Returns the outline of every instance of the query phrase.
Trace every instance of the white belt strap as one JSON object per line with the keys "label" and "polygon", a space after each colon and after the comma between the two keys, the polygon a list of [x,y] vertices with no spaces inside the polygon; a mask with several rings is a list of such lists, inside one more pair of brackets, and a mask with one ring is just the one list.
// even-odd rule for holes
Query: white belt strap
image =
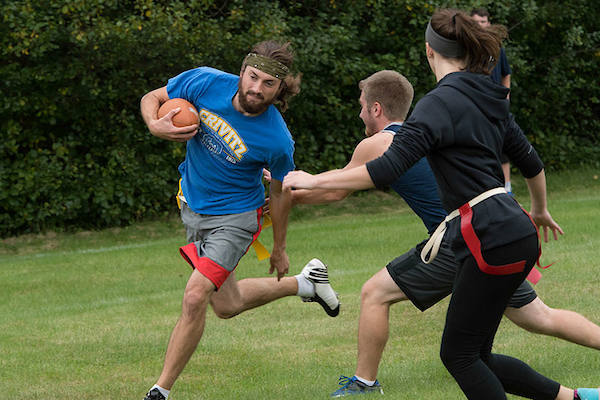
{"label": "white belt strap", "polygon": [[[460,215],[459,208],[449,213],[436,229],[427,242],[421,252],[421,258],[424,263],[428,264],[432,262],[436,257],[442,240],[446,231],[447,223],[453,219]],[[507,193],[506,189],[502,187],[491,189],[479,195],[468,202],[469,206],[471,207],[495,195],[503,193]],[[426,257],[430,253],[429,259]]]}

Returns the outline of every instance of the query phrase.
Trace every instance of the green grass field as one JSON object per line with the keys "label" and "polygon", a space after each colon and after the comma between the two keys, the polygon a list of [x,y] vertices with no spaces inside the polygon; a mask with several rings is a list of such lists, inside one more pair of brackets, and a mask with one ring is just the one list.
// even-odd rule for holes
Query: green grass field
{"label": "green grass field", "polygon": [[[186,239],[178,217],[121,228],[95,232],[24,236],[0,241],[0,399],[140,399],[159,376],[169,335],[179,315],[182,293],[191,270],[177,252]],[[339,374],[352,375],[355,367],[357,318],[359,314],[361,285],[374,273],[425,237],[425,228],[409,208],[394,195],[380,192],[359,193],[337,205],[300,207],[293,211],[288,234],[288,252],[291,263],[290,274],[297,274],[312,257],[319,257],[330,265],[332,282],[343,304],[339,317],[330,319],[316,303],[304,303],[292,296],[240,315],[230,320],[220,320],[209,310],[204,338],[172,392],[171,400],[198,399],[325,399],[336,389]],[[554,262],[535,289],[549,306],[575,310],[600,324],[600,308],[597,301],[600,236],[600,172],[587,170],[548,176],[551,213],[567,234],[558,241],[544,244],[542,263]],[[423,314],[409,303],[392,306],[390,336],[379,374],[387,398],[445,400],[464,397],[437,357],[447,300]],[[495,351],[521,358],[542,373],[570,387],[600,386],[600,352],[555,339],[527,333],[504,321],[497,336]],[[237,278],[266,276],[269,262],[258,262],[251,249],[238,266]],[[516,197],[527,207],[528,201],[523,180],[514,179]],[[272,230],[266,229],[260,239],[270,248]]]}

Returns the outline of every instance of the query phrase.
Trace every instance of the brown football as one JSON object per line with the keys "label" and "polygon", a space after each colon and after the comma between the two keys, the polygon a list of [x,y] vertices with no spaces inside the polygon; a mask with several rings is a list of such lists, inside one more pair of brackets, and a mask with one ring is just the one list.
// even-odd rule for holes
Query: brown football
{"label": "brown football", "polygon": [[171,110],[176,108],[180,108],[179,112],[173,116],[172,120],[174,125],[178,127],[183,127],[199,123],[199,117],[198,112],[192,104],[186,100],[181,98],[173,98],[162,104],[158,111],[158,117],[161,118]]}

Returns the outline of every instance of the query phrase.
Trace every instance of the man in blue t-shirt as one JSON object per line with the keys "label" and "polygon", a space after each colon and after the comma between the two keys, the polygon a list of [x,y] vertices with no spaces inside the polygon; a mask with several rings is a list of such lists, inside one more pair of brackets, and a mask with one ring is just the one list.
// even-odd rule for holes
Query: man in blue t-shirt
{"label": "man in blue t-shirt", "polygon": [[[286,234],[291,198],[290,191],[282,191],[283,177],[293,169],[294,142],[284,120],[273,104],[278,104],[282,112],[286,110],[288,100],[299,91],[300,77],[292,75],[290,71],[293,55],[287,44],[266,41],[257,44],[245,58],[239,76],[207,67],[186,71],[169,80],[167,85],[146,94],[141,101],[141,112],[150,132],[160,139],[186,143],[186,157],[179,167],[181,178],[178,199],[183,223],[186,229],[188,244],[180,248],[180,253],[193,269],[184,293],[181,316],[172,333],[159,379],[146,395],[145,400],[166,400],[170,390],[196,348],[202,336],[207,306],[211,305],[217,316],[227,318],[286,296],[298,295],[306,301],[317,301],[331,317],[339,314],[339,301],[329,282],[327,266],[317,259],[311,260],[297,276],[287,277],[289,261],[286,251]],[[270,183],[270,213],[273,229],[273,243],[269,273],[277,272],[277,278],[253,278],[236,281],[234,270],[241,258],[258,236],[262,228],[265,191],[262,181],[263,167],[271,168],[273,178]],[[174,127],[171,118],[181,110],[175,109],[158,119],[158,110],[163,103],[174,98],[182,98],[192,103],[199,113],[199,123],[185,127]]]}
{"label": "man in blue t-shirt", "polygon": [[[369,393],[384,393],[377,379],[378,367],[387,341],[389,325],[388,318],[390,305],[409,299],[420,311],[425,311],[451,293],[458,266],[450,249],[450,244],[443,240],[436,258],[429,264],[424,263],[419,255],[425,241],[394,260],[370,278],[363,286],[361,293],[361,308],[358,331],[358,357],[355,375],[351,377],[341,376],[340,381],[341,387],[331,396],[336,397]],[[413,97],[412,86],[405,77],[394,71],[380,71],[359,83],[361,111],[359,115],[365,125],[366,138],[357,145],[350,161],[343,169],[350,169],[360,166],[382,155],[387,149],[408,113]],[[512,322],[529,331],[557,337],[589,347],[600,349],[600,327],[575,312],[550,308],[544,304],[527,282],[523,282],[513,295],[505,314]],[[421,219],[430,234],[444,220],[446,213],[440,202],[435,179],[427,161],[424,157],[391,185]],[[292,204],[325,204],[341,200],[351,194],[352,190],[292,190]]]}

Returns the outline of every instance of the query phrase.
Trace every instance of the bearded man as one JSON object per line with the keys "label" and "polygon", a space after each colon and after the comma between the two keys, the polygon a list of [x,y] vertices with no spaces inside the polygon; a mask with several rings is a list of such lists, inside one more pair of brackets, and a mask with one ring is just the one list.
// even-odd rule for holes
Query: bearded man
{"label": "bearded man", "polygon": [[[218,318],[229,318],[282,297],[296,295],[307,301],[317,301],[331,317],[339,314],[339,301],[329,282],[327,267],[317,259],[311,260],[297,276],[283,277],[289,270],[289,261],[286,251],[286,235],[291,199],[290,190],[282,191],[283,177],[293,169],[294,141],[275,103],[284,113],[289,99],[299,92],[300,76],[290,73],[293,56],[288,43],[266,41],[258,43],[244,59],[239,77],[210,67],[202,67],[186,71],[168,81],[167,85],[147,93],[141,100],[141,112],[151,134],[161,139],[187,143],[186,158],[179,167],[181,175],[179,199],[182,220],[186,228],[188,244],[180,248],[180,253],[193,269],[184,292],[181,316],[172,333],[159,379],[146,395],[146,400],[166,400],[173,385],[194,352],[203,334],[207,305],[211,305]],[[259,235],[263,224],[262,208],[265,200],[265,189],[262,182],[262,170],[268,165],[272,174],[269,209],[273,227],[273,243],[269,273],[277,272],[277,277],[252,278],[236,281],[234,271],[239,261]],[[199,125],[175,128],[171,119],[180,110],[174,109],[161,118],[157,116],[159,107],[171,98],[185,98],[197,108],[200,118]]]}

